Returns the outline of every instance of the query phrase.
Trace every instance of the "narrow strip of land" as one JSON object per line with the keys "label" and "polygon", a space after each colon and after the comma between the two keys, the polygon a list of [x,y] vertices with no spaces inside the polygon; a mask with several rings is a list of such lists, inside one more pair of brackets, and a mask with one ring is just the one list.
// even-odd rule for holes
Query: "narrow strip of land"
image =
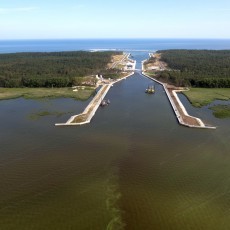
{"label": "narrow strip of land", "polygon": [[129,59],[130,54],[125,54],[121,55],[116,55],[113,59],[109,66],[110,68],[114,68],[121,64],[124,70],[123,74],[125,74],[125,76],[120,78],[116,80],[108,79],[103,79],[98,82],[97,86],[101,85],[101,88],[82,113],[72,116],[70,118],[67,122],[63,123],[58,123],[54,125],[57,126],[66,126],[83,125],[91,122],[91,118],[92,119],[101,103],[111,87],[114,84],[134,74],[135,67],[136,65],[136,61]]}
{"label": "narrow strip of land", "polygon": [[182,87],[177,87],[157,80],[153,77],[149,75],[144,71],[154,70],[163,71],[167,68],[167,64],[161,61],[160,58],[160,54],[155,54],[149,53],[150,58],[156,58],[153,62],[146,60],[142,62],[142,75],[152,80],[157,82],[163,86],[168,98],[176,116],[179,123],[180,124],[184,126],[198,128],[216,129],[216,127],[209,126],[204,124],[202,120],[196,117],[190,116],[181,102],[177,94],[179,92],[187,91],[189,89],[186,89]]}
{"label": "narrow strip of land", "polygon": [[134,72],[131,72],[131,73],[124,77],[112,82],[111,83],[102,85],[102,86],[99,91],[92,100],[82,113],[77,115],[72,116],[66,123],[58,123],[54,125],[56,126],[70,126],[83,125],[91,122],[91,120],[95,114],[102,101],[108,92],[112,85],[134,74]]}
{"label": "narrow strip of land", "polygon": [[171,105],[173,109],[177,119],[179,123],[180,124],[187,127],[196,128],[215,129],[216,129],[216,127],[210,126],[205,125],[202,121],[202,120],[196,117],[190,116],[187,112],[185,108],[179,99],[177,95],[178,92],[180,92],[184,91],[184,89],[172,86],[165,83],[163,83],[147,75],[146,73],[142,72],[142,75],[162,85],[163,86]]}

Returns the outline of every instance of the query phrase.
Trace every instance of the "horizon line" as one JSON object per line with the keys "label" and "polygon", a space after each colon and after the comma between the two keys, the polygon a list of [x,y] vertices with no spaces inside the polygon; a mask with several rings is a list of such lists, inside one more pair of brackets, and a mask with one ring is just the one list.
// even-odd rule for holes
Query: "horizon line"
{"label": "horizon line", "polygon": [[230,38],[202,38],[196,37],[198,38],[193,38],[185,37],[187,38],[179,37],[154,37],[150,38],[148,37],[130,38],[126,37],[122,38],[105,38],[101,37],[103,38],[9,38],[1,39],[0,37],[0,41],[4,41],[21,40],[138,40],[143,39],[147,40],[160,39],[164,39],[164,40],[169,39],[173,39],[190,40],[230,40]]}

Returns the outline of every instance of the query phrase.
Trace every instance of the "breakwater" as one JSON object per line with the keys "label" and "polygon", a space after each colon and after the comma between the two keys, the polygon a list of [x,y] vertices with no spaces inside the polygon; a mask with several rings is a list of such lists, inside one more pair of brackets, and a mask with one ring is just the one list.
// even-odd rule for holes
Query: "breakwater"
{"label": "breakwater", "polygon": [[[187,127],[194,128],[214,129],[216,129],[216,127],[210,126],[205,125],[201,119],[193,116],[190,116],[187,112],[185,108],[178,97],[177,93],[180,92],[185,91],[181,89],[174,89],[167,86],[167,84],[161,82],[147,75],[146,73],[142,72],[142,75],[162,85],[165,91],[173,110],[179,123],[180,124]],[[143,70],[143,66],[142,64],[142,68]]]}
{"label": "breakwater", "polygon": [[108,92],[111,87],[116,83],[127,78],[128,77],[133,75],[134,73],[135,72],[131,72],[131,73],[124,77],[112,82],[108,84],[104,84],[92,100],[82,113],[75,115],[70,117],[67,122],[63,123],[56,123],[55,126],[77,126],[86,124],[91,122],[91,120],[95,114],[102,101]]}

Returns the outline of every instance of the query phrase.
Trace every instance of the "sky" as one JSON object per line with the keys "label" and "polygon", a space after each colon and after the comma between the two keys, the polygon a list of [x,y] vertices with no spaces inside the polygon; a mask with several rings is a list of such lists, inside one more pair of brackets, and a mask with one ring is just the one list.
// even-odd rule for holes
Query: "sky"
{"label": "sky", "polygon": [[214,38],[230,38],[230,0],[132,0],[117,0],[113,1],[105,0],[36,0],[0,0],[0,40],[15,39],[62,39],[67,38],[71,39],[94,38]]}

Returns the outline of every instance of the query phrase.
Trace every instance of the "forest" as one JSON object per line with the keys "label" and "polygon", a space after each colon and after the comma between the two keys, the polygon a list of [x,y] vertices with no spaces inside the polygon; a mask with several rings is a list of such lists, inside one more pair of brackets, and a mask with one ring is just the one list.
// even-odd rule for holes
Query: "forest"
{"label": "forest", "polygon": [[0,54],[0,87],[10,88],[21,87],[64,87],[71,86],[82,81],[80,80],[86,76],[100,74],[110,77],[114,74],[115,76],[118,74],[117,70],[111,69],[107,69],[107,65],[111,60],[112,55],[123,53],[121,52],[108,51],[102,52],[73,51],[75,52],[44,52],[24,53],[4,54]]}
{"label": "forest", "polygon": [[158,73],[158,78],[167,82],[169,82],[178,86],[190,86],[194,87],[217,88],[230,88],[230,50],[161,50],[156,52],[161,54],[161,60],[168,64],[168,70],[163,71]]}

